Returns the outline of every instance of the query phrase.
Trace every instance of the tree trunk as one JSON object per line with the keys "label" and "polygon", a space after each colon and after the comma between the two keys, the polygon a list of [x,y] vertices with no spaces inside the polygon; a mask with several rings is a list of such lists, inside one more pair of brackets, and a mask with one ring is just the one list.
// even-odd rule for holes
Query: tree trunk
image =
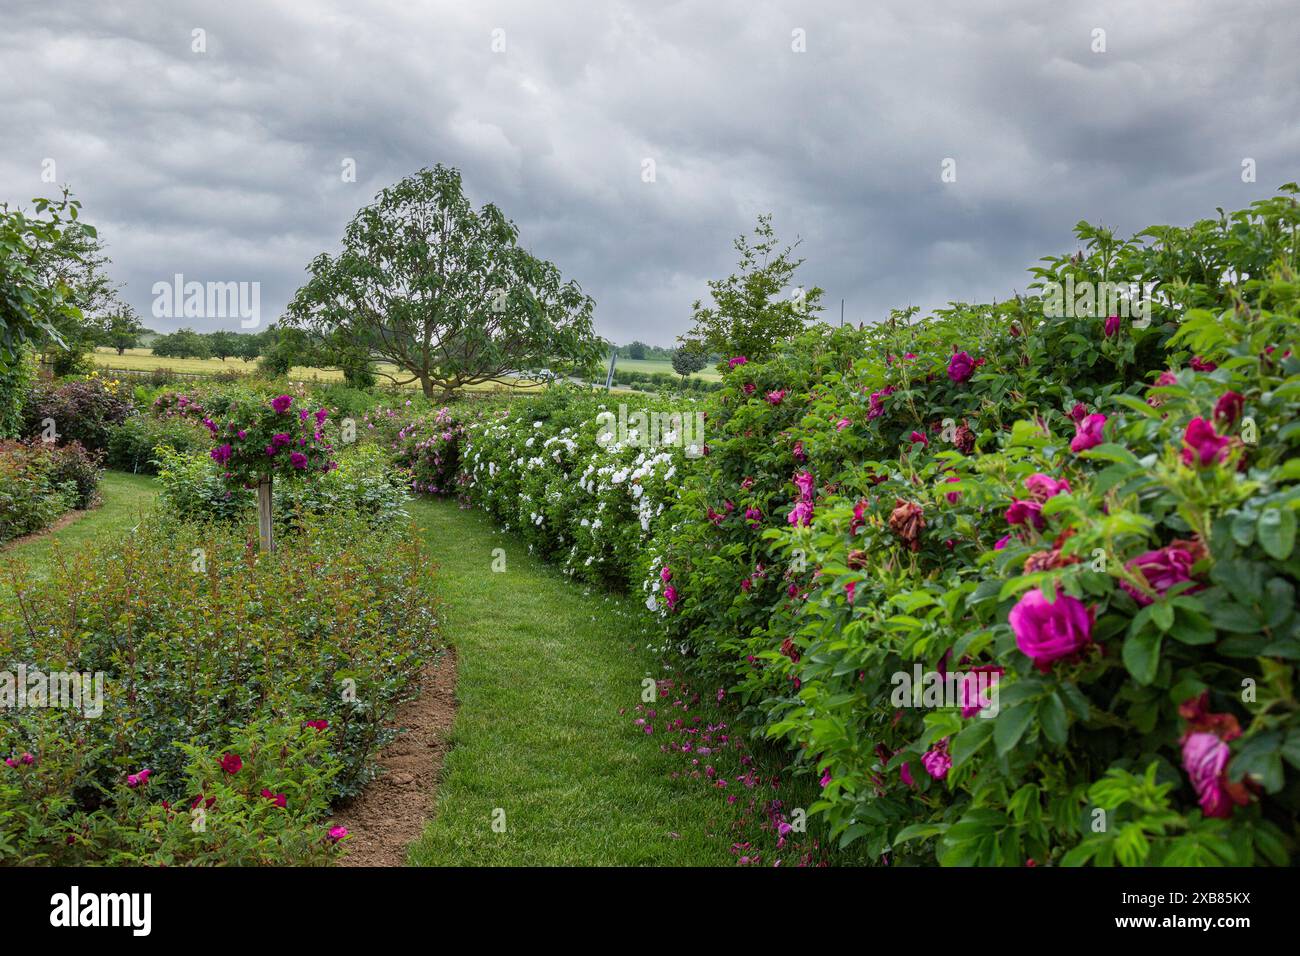
{"label": "tree trunk", "polygon": [[260,551],[271,553],[274,549],[272,514],[272,477],[264,476],[259,482],[257,490],[258,516],[260,543]]}

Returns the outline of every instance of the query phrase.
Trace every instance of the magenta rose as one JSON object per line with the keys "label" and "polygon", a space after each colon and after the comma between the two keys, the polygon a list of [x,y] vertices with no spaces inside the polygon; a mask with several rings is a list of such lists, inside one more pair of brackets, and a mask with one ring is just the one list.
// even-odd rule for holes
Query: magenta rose
{"label": "magenta rose", "polygon": [[1222,394],[1216,403],[1213,414],[1214,420],[1221,420],[1229,424],[1233,423],[1241,416],[1244,406],[1244,396],[1234,391],[1229,391]]}
{"label": "magenta rose", "polygon": [[1068,480],[1056,480],[1042,473],[1034,473],[1024,480],[1025,487],[1036,501],[1043,502],[1061,493],[1069,493],[1071,489]]}
{"label": "magenta rose", "polygon": [[1016,499],[1005,513],[1005,518],[1008,524],[1031,526],[1037,530],[1044,528],[1045,522],[1041,514],[1042,504],[1037,501]]}
{"label": "magenta rose", "polygon": [[1113,315],[1106,318],[1104,325],[1104,333],[1105,337],[1110,338],[1115,336],[1121,328],[1121,318],[1117,315]]}
{"label": "magenta rose", "polygon": [[1070,445],[1071,451],[1078,453],[1100,445],[1104,441],[1103,432],[1107,417],[1103,414],[1091,414],[1082,419],[1076,426],[1076,434]]}
{"label": "magenta rose", "polygon": [[1213,733],[1197,732],[1187,735],[1182,747],[1183,765],[1198,796],[1198,801],[1206,817],[1225,818],[1232,815],[1233,803],[1225,786],[1226,770],[1230,757],[1230,747]]}
{"label": "magenta rose", "polygon": [[287,411],[293,402],[293,398],[288,395],[281,395],[271,400],[271,405],[276,413],[281,414]]}
{"label": "magenta rose", "polygon": [[733,369],[738,366],[747,364],[748,359],[744,356],[736,356],[729,359],[728,366]]}
{"label": "magenta rose", "polygon": [[1018,648],[1042,670],[1052,662],[1074,654],[1090,642],[1094,611],[1077,599],[1059,592],[1055,601],[1049,603],[1039,588],[1026,593],[1010,611],[1009,620]]}
{"label": "magenta rose", "polygon": [[922,765],[933,779],[944,779],[952,765],[952,760],[947,751],[948,739],[945,738],[939,742],[922,757]]}
{"label": "magenta rose", "polygon": [[[1171,545],[1157,550],[1148,551],[1126,563],[1125,567],[1143,578],[1158,595],[1163,595],[1174,585],[1192,580],[1191,570],[1196,558],[1185,548]],[[1126,581],[1121,581],[1120,585],[1141,606],[1152,604],[1154,599]]]}
{"label": "magenta rose", "polygon": [[789,514],[787,519],[789,524],[796,527],[810,525],[813,514],[813,507],[811,503],[806,500],[800,500],[794,506]]}
{"label": "magenta rose", "polygon": [[1186,446],[1182,451],[1183,464],[1204,467],[1224,460],[1227,456],[1231,438],[1218,435],[1212,423],[1202,418],[1198,417],[1191,420],[1185,429],[1184,442]]}
{"label": "magenta rose", "polygon": [[964,351],[953,353],[950,359],[946,373],[952,382],[960,384],[969,380],[973,374],[976,364],[975,359],[968,353]]}

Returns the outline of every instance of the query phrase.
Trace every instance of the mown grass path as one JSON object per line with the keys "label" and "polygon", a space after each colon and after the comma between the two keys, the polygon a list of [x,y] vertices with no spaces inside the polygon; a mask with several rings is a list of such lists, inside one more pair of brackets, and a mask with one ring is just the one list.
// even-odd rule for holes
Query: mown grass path
{"label": "mown grass path", "polygon": [[[444,619],[444,637],[458,649],[457,713],[436,799],[436,814],[409,852],[416,865],[734,865],[725,835],[728,816],[720,801],[667,777],[682,766],[633,728],[631,711],[639,701],[644,677],[657,675],[654,656],[645,649],[644,611],[631,602],[582,587],[526,552],[510,535],[497,531],[487,516],[442,500],[420,500],[410,507],[431,552]],[[152,504],[158,489],[155,479],[108,471],[102,483],[103,505],[55,531],[0,552],[0,561],[19,556],[40,574],[49,567],[53,542],[70,552],[88,543],[127,535]],[[493,572],[493,550],[504,549],[506,571]],[[494,810],[504,810],[504,833],[493,830]]]}
{"label": "mown grass path", "polygon": [[73,521],[56,530],[5,546],[0,546],[0,563],[10,558],[19,557],[38,574],[47,573],[53,545],[56,540],[64,551],[71,552],[89,543],[108,540],[126,535],[152,505],[158,490],[157,481],[151,477],[116,471],[107,471],[101,483],[102,506],[83,513]]}
{"label": "mown grass path", "polygon": [[[437,564],[438,594],[445,603],[445,635],[458,648],[458,711],[437,797],[437,812],[409,853],[415,865],[732,865],[718,803],[667,779],[671,758],[633,729],[628,714],[638,701],[644,677],[655,675],[639,622],[645,612],[629,601],[589,591],[533,557],[509,535],[497,532],[484,514],[461,509],[451,501],[420,501],[412,509]],[[506,571],[492,571],[494,548],[505,549]],[[492,828],[496,810],[504,811],[504,833]]]}

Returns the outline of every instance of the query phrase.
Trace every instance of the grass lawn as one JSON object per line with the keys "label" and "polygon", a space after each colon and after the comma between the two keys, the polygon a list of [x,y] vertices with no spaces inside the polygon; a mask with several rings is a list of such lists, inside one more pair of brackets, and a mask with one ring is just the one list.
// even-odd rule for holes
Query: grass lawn
{"label": "grass lawn", "polygon": [[89,542],[127,534],[153,502],[159,486],[154,478],[116,471],[107,471],[101,484],[103,504],[56,531],[38,536],[21,544],[0,546],[0,564],[13,557],[21,557],[39,573],[49,565],[55,541],[63,551],[74,551]]}
{"label": "grass lawn", "polygon": [[[458,713],[437,799],[437,814],[409,853],[415,865],[734,865],[722,823],[727,814],[720,799],[666,779],[671,758],[633,728],[628,715],[639,701],[643,678],[655,675],[640,624],[645,612],[630,601],[586,591],[494,529],[487,517],[447,501],[422,501],[413,507],[438,565],[439,594],[446,603],[444,633],[458,649]],[[494,548],[506,551],[506,570],[495,574],[491,569]],[[505,832],[493,832],[493,812],[505,810]]]}
{"label": "grass lawn", "polygon": [[[659,372],[674,375],[678,374],[673,370],[671,361],[659,359],[648,359],[638,360],[619,357],[616,364],[616,370],[641,372],[649,374]],[[722,378],[714,366],[710,364],[700,371],[692,374],[691,378],[697,378],[709,381],[718,381]],[[608,358],[604,365],[608,367]]]}
{"label": "grass lawn", "polygon": [[[423,499],[410,505],[431,553],[444,616],[444,636],[458,649],[458,710],[436,800],[436,815],[410,849],[409,860],[416,865],[734,865],[731,830],[736,814],[717,791],[668,777],[683,768],[683,755],[661,752],[661,737],[648,738],[632,724],[646,676],[662,676],[647,642],[644,610],[630,600],[584,588],[535,558],[480,512],[464,510],[452,501]],[[19,555],[40,573],[55,559],[55,541],[64,550],[128,533],[157,495],[156,479],[109,471],[102,484],[104,505],[57,531],[0,551],[0,564]],[[506,571],[491,571],[496,548],[505,550]],[[505,832],[493,830],[494,810],[505,811]]]}

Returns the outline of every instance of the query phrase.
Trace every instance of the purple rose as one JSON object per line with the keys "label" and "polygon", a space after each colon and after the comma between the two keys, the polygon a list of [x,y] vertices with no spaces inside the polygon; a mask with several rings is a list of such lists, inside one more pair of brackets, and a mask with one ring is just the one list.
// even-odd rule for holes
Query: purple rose
{"label": "purple rose", "polygon": [[811,503],[805,500],[801,500],[794,505],[786,520],[793,526],[806,526],[810,524],[813,514],[813,507]]}
{"label": "purple rose", "polygon": [[307,456],[299,452],[293,452],[290,456],[290,462],[293,468],[301,470],[307,468]]}
{"label": "purple rose", "polygon": [[1082,419],[1076,426],[1076,434],[1070,444],[1071,451],[1077,453],[1099,446],[1104,440],[1103,431],[1108,417],[1103,414],[1091,414]]}
{"label": "purple rose", "polygon": [[1010,611],[1009,620],[1018,648],[1029,657],[1039,669],[1045,669],[1049,663],[1077,652],[1091,641],[1094,612],[1077,599],[1059,592],[1054,602],[1049,602],[1038,588],[1026,593]]}
{"label": "purple rose", "polygon": [[1044,528],[1045,522],[1041,514],[1042,504],[1037,501],[1016,499],[1005,513],[1005,518],[1008,524],[1031,526],[1037,530]]}
{"label": "purple rose", "polygon": [[960,384],[968,381],[973,374],[976,364],[975,359],[968,353],[963,351],[952,354],[946,373],[952,382]]}
{"label": "purple rose", "polygon": [[293,397],[286,395],[281,395],[271,400],[271,406],[277,414],[283,413],[287,411],[293,402]]}
{"label": "purple rose", "polygon": [[[1173,545],[1146,552],[1126,563],[1125,567],[1139,576],[1159,595],[1163,595],[1174,585],[1192,580],[1190,571],[1196,559],[1187,549]],[[1141,607],[1153,603],[1153,599],[1126,581],[1121,581],[1120,585]]]}
{"label": "purple rose", "polygon": [[232,449],[231,445],[227,443],[212,449],[210,453],[211,458],[219,464],[223,464],[229,460],[232,454]]}
{"label": "purple rose", "polygon": [[1104,333],[1105,337],[1110,338],[1115,336],[1121,328],[1122,320],[1118,315],[1113,315],[1106,318],[1104,325]]}
{"label": "purple rose", "polygon": [[1069,493],[1071,489],[1068,480],[1056,480],[1042,473],[1036,473],[1031,475],[1024,480],[1024,486],[1030,493],[1032,498],[1039,502],[1044,502],[1060,493]]}

